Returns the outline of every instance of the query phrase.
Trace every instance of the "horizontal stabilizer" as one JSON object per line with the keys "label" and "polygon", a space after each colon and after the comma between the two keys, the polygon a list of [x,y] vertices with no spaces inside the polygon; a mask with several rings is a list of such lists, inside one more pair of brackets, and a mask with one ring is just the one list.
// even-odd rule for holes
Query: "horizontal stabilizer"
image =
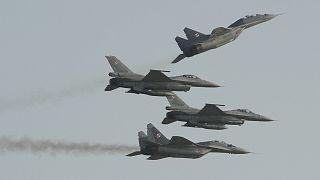
{"label": "horizontal stabilizer", "polygon": [[163,119],[162,124],[170,124],[176,121],[175,119],[168,118],[164,118],[164,121]]}
{"label": "horizontal stabilizer", "polygon": [[167,76],[160,71],[156,70],[150,70],[150,71],[142,80],[142,81],[147,82],[169,82],[174,81],[172,80]]}
{"label": "horizontal stabilizer", "polygon": [[196,144],[191,141],[183,137],[177,136],[173,136],[170,140],[169,146],[170,145],[194,145]]}
{"label": "horizontal stabilizer", "polygon": [[130,157],[139,155],[143,154],[139,151],[134,151],[136,152],[133,152],[129,154],[125,155]]}
{"label": "horizontal stabilizer", "polygon": [[105,91],[111,91],[118,88],[117,86],[109,85],[105,88]]}
{"label": "horizontal stabilizer", "polygon": [[200,110],[198,114],[203,115],[221,115],[225,114],[224,112],[215,105],[213,104],[206,104],[204,108]]}

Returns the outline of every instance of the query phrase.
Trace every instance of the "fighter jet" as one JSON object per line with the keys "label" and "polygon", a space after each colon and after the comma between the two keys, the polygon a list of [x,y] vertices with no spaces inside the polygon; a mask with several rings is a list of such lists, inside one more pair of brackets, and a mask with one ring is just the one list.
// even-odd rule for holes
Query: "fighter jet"
{"label": "fighter jet", "polygon": [[147,135],[142,131],[138,132],[139,140],[140,150],[129,154],[126,156],[147,155],[151,155],[146,159],[151,160],[157,160],[169,157],[178,158],[189,158],[194,159],[199,158],[210,152],[222,153],[237,154],[244,154],[251,153],[243,149],[235,146],[231,144],[228,144],[222,141],[210,141],[195,143],[183,137],[177,136],[173,136],[170,140],[166,138],[163,134],[150,123],[147,126]]}
{"label": "fighter jet", "polygon": [[191,87],[221,87],[213,82],[206,81],[201,79],[194,75],[186,75],[170,77],[166,76],[163,71],[157,70],[152,70],[145,76],[138,74],[133,72],[118,59],[114,56],[106,56],[114,72],[110,72],[108,76],[112,77],[109,81],[109,85],[105,89],[105,91],[111,91],[120,87],[127,88],[131,89],[126,93],[144,94],[154,96],[164,96],[173,95],[172,91],[189,91]]}
{"label": "fighter jet", "polygon": [[215,28],[210,34],[204,34],[186,27],[184,29],[187,39],[182,38],[178,36],[175,39],[179,47],[183,53],[178,56],[172,63],[176,63],[180,61],[186,57],[191,57],[206,51],[217,48],[235,40],[242,32],[245,29],[261,23],[270,20],[279,14],[266,14],[262,15],[258,14],[254,16],[247,16],[238,20],[226,28],[222,27]]}
{"label": "fighter jet", "polygon": [[227,125],[242,125],[246,121],[256,121],[263,122],[274,121],[271,119],[266,117],[252,112],[252,111],[245,109],[239,109],[233,110],[223,111],[217,106],[225,106],[218,104],[206,104],[201,110],[194,108],[190,107],[182,100],[176,95],[171,96],[167,96],[168,102],[169,100],[170,106],[166,106],[166,110],[172,110],[166,114],[166,118],[162,122],[162,124],[169,124],[176,121],[182,121],[187,123],[182,126],[210,129],[219,130],[227,129]]}

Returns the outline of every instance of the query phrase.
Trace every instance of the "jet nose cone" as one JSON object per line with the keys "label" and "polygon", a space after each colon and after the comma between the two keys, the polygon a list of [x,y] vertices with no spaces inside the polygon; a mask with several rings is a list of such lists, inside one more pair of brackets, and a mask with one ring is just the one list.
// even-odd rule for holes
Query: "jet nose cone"
{"label": "jet nose cone", "polygon": [[265,116],[262,116],[261,119],[261,121],[271,122],[272,121],[276,121],[272,119]]}
{"label": "jet nose cone", "polygon": [[277,14],[271,14],[269,15],[270,19],[272,19],[276,17],[284,14],[285,13],[281,13]]}
{"label": "jet nose cone", "polygon": [[251,152],[241,148],[238,148],[237,153],[240,154],[248,154],[253,152]]}
{"label": "jet nose cone", "polygon": [[223,87],[215,83],[209,81],[205,81],[206,86],[209,87]]}
{"label": "jet nose cone", "polygon": [[279,16],[284,14],[286,13],[277,13],[279,14],[274,14],[273,13],[274,17]]}
{"label": "jet nose cone", "polygon": [[247,154],[252,153],[252,152],[245,150],[241,152],[244,154]]}

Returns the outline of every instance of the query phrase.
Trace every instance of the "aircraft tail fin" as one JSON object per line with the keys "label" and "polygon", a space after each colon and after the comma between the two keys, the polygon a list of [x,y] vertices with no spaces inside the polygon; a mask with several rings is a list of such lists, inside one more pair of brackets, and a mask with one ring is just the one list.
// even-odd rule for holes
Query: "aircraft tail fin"
{"label": "aircraft tail fin", "polygon": [[185,26],[184,31],[186,35],[189,40],[192,39],[190,40],[201,39],[207,38],[207,35],[204,34],[189,28],[186,27]]}
{"label": "aircraft tail fin", "polygon": [[186,50],[192,46],[192,44],[189,40],[182,38],[178,36],[175,38],[175,42],[176,41],[178,45],[181,50],[181,51],[185,52]]}
{"label": "aircraft tail fin", "polygon": [[146,147],[148,139],[148,137],[143,131],[139,131],[141,132],[138,132],[139,142],[140,149],[144,149]]}
{"label": "aircraft tail fin", "polygon": [[136,151],[126,155],[127,156],[132,157],[130,156],[134,156],[141,155],[142,154],[141,150],[145,149],[147,145],[148,141],[148,138],[146,134],[142,131],[141,131],[139,132],[138,133],[139,141],[140,151]]}
{"label": "aircraft tail fin", "polygon": [[164,145],[169,143],[169,139],[168,139],[154,126],[150,123],[147,126],[147,135],[149,140],[158,144]]}
{"label": "aircraft tail fin", "polygon": [[175,94],[172,96],[166,96],[167,99],[170,105],[171,106],[167,106],[166,109],[169,110],[176,110],[185,109],[189,109],[189,106],[180,98]]}
{"label": "aircraft tail fin", "polygon": [[110,65],[115,73],[126,73],[130,74],[133,73],[127,66],[120,61],[117,57],[113,56],[105,56],[109,62]]}

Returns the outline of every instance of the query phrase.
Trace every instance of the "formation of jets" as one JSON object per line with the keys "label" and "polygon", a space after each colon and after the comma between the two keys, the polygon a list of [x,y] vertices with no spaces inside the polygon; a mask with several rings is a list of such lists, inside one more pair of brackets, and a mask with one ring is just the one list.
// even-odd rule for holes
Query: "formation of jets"
{"label": "formation of jets", "polygon": [[[243,125],[245,121],[265,122],[269,122],[274,120],[265,116],[257,114],[247,109],[222,110],[218,107],[225,105],[217,104],[207,104],[201,109],[197,109],[189,106],[173,92],[178,91],[188,92],[192,87],[202,87],[215,88],[221,86],[211,81],[204,80],[194,75],[187,74],[183,75],[170,77],[164,74],[169,71],[156,70],[152,70],[146,75],[137,74],[132,71],[115,56],[106,56],[107,60],[114,71],[109,73],[110,79],[105,91],[112,91],[118,88],[128,88],[127,93],[142,94],[153,96],[165,96],[171,106],[166,106],[167,113],[165,118],[163,119],[162,124],[170,124],[177,121],[185,122],[184,126],[188,127],[221,130],[227,129],[227,125]],[[156,160],[169,157],[178,158],[199,158],[210,152],[236,154],[246,154],[250,152],[222,141],[208,141],[195,143],[183,137],[178,136],[174,136],[169,140],[157,129],[151,124],[147,124],[147,135],[142,131],[138,132],[139,140],[140,150],[129,154],[126,156],[146,155],[150,155],[149,160]],[[182,38],[178,36],[175,39],[180,49],[183,53],[171,62],[176,63],[187,57],[191,57],[209,50],[217,48],[235,40],[244,30],[255,25],[268,21],[280,14],[255,14],[257,15],[246,16],[239,19],[227,27],[217,27],[209,34],[204,34],[189,28],[184,28],[187,39]]]}

